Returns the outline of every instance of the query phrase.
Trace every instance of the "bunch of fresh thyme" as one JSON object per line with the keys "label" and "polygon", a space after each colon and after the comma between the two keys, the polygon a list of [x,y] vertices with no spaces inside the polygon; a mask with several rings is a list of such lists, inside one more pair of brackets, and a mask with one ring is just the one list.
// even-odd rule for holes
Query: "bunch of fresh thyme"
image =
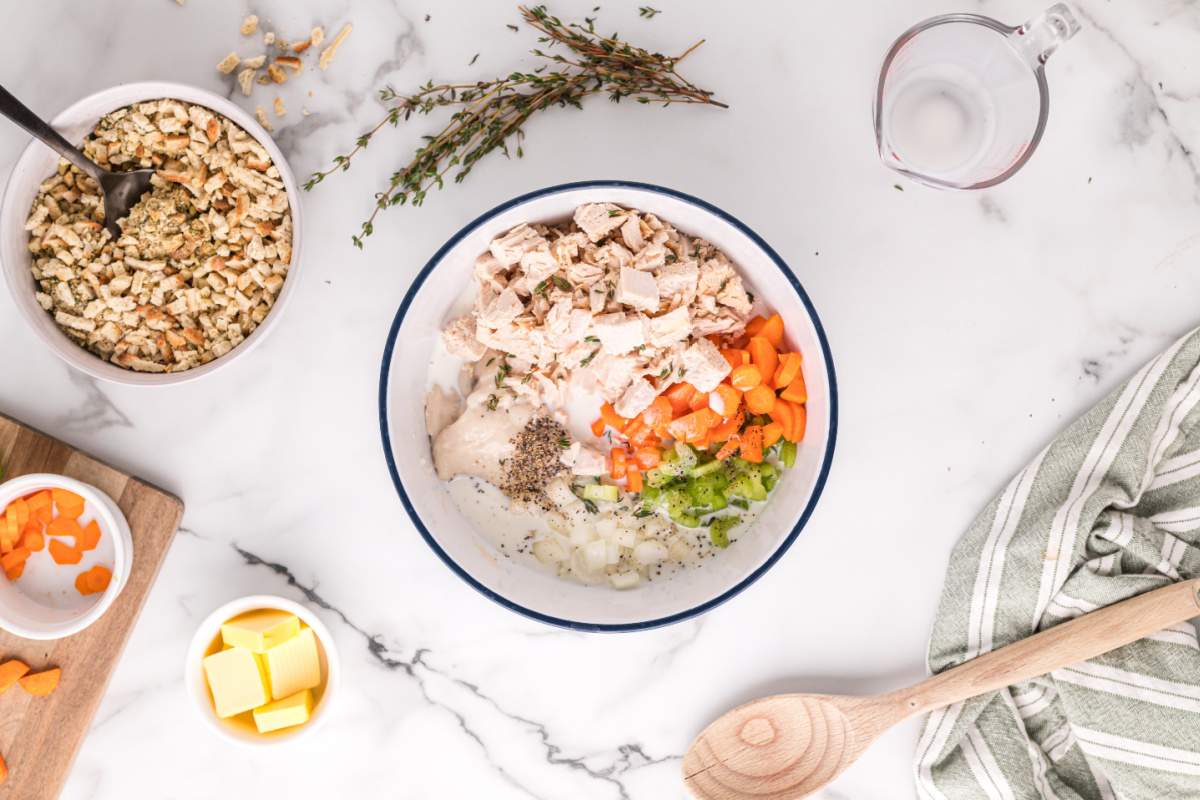
{"label": "bunch of fresh thyme", "polygon": [[351,152],[336,156],[329,170],[314,173],[304,186],[308,191],[335,171],[348,169],[354,156],[367,147],[373,136],[387,125],[395,126],[417,114],[427,115],[441,107],[456,107],[447,125],[436,135],[426,136],[410,162],[392,174],[387,189],[376,194],[375,207],[358,235],[351,237],[355,246],[362,249],[364,239],[372,234],[374,221],[380,211],[396,205],[422,205],[429,190],[442,188],[446,177],[461,183],[479,159],[496,149],[508,156],[510,139],[519,158],[523,155],[524,125],[534,113],[554,106],[582,108],[581,101],[588,96],[605,93],[613,103],[628,97],[640,103],[727,105],[712,98],[712,92],[697,87],[676,72],[676,65],[704,41],[700,40],[678,56],[664,56],[624,42],[619,37],[596,34],[593,18],[581,23],[565,23],[548,13],[544,6],[518,8],[526,24],[540,33],[538,41],[549,49],[562,44],[566,52],[549,53],[537,48],[531,53],[549,62],[530,72],[514,72],[505,77],[473,83],[428,83],[406,96],[389,87],[380,92],[380,100],[391,104],[383,120],[359,137]]}

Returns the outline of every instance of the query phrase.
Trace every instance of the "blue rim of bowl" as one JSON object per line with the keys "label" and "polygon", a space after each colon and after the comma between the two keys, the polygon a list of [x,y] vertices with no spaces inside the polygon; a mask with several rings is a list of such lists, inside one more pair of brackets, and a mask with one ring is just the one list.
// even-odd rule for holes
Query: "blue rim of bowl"
{"label": "blue rim of bowl", "polygon": [[[838,393],[832,357],[825,330],[807,293],[783,260],[757,233],[732,215],[695,196],[653,184],[621,180],[591,180],[554,185],[520,195],[485,212],[459,230],[434,254],[416,276],[397,311],[389,332],[383,354],[379,391],[379,414],[384,455],[393,482],[406,511],[425,542],[454,573],[481,594],[509,610],[543,623],[579,632],[625,632],[647,630],[672,624],[703,614],[737,595],[760,578],[786,553],[809,519],[827,482],[835,447],[838,421]],[[684,611],[656,619],[620,624],[589,623],[555,617],[525,607],[484,586],[449,556],[431,535],[407,495],[392,453],[388,423],[387,394],[391,360],[398,334],[408,309],[424,282],[452,248],[479,226],[496,215],[536,198],[581,189],[633,189],[663,194],[699,207],[729,223],[753,241],[781,271],[801,300],[814,326],[825,360],[829,390],[829,431],[824,458],[810,497],[796,524],[772,554],[752,572],[734,586],[715,597]]]}

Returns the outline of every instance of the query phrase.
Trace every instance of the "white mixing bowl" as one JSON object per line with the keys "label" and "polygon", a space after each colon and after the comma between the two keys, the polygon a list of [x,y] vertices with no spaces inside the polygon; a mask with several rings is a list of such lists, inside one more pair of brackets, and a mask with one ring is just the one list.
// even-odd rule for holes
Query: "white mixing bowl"
{"label": "white mixing bowl", "polygon": [[[420,271],[396,314],[384,352],[379,396],[382,438],[388,466],[400,498],[418,531],[445,564],[477,590],[506,607],[543,622],[586,631],[627,631],[672,623],[700,614],[738,593],[768,570],[792,544],[815,506],[825,482],[833,453],[837,418],[836,384],[828,343],[812,303],[787,265],[761,238],[734,217],[701,200],[663,187],[619,181],[593,181],[552,187],[518,197],[484,214],[453,236]],[[522,222],[556,223],[569,219],[577,205],[605,201],[653,213],[684,232],[705,238],[731,257],[751,290],[784,318],[790,345],[802,352],[808,393],[808,428],[794,468],[787,470],[753,527],[731,547],[697,568],[626,591],[581,585],[540,572],[516,559],[504,558],[468,523],[435,473],[424,419],[425,375],[435,343],[465,287],[471,283],[474,261],[494,237]]]}

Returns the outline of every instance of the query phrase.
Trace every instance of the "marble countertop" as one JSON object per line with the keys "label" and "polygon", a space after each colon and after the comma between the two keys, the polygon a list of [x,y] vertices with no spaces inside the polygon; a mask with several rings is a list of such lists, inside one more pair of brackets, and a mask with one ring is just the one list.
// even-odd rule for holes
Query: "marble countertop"
{"label": "marble countertop", "polygon": [[[678,760],[694,733],[726,707],[764,693],[797,690],[873,693],[924,677],[924,652],[950,547],[978,509],[1047,439],[1200,317],[1200,6],[1157,0],[1135,3],[1077,0],[1083,30],[1048,65],[1054,107],[1042,147],[1015,180],[978,194],[945,194],[900,181],[875,159],[869,107],[878,63],[892,38],[914,21],[946,10],[980,10],[1013,24],[1041,9],[1015,0],[733,4],[711,0],[656,0],[663,14],[645,21],[632,3],[602,3],[599,26],[664,51],[680,51],[701,35],[709,41],[686,62],[687,77],[716,90],[732,109],[616,107],[599,99],[585,112],[553,111],[529,126],[523,162],[487,158],[466,183],[431,197],[427,207],[387,212],[363,254],[349,245],[381,182],[431,128],[421,119],[373,144],[366,160],[304,198],[308,228],[301,280],[285,319],[254,354],[200,382],[155,392],[101,384],[65,367],[21,323],[7,293],[0,293],[0,409],[175,492],[187,501],[186,518],[68,781],[64,798],[333,796],[626,799],[683,797]],[[757,229],[793,266],[827,325],[841,390],[841,428],[831,479],[813,518],[784,560],[742,595],[699,619],[637,635],[586,635],[552,629],[516,616],[473,592],[435,558],[407,521],[384,467],[375,408],[379,362],[389,322],[418,266],[465,221],[509,197],[555,182],[621,177],[668,185],[715,202]],[[299,176],[324,166],[379,115],[374,90],[437,78],[490,76],[522,64],[533,36],[504,28],[518,20],[509,3],[360,0],[260,0],[251,5],[269,28],[296,39],[314,24],[356,26],[330,70],[305,72],[280,90],[290,111],[274,134]],[[333,630],[345,669],[343,690],[321,735],[274,753],[237,749],[213,737],[193,716],[182,682],[184,652],[195,625],[219,603],[249,593],[278,593],[307,602]],[[119,82],[162,78],[234,94],[213,66],[231,49],[248,50],[237,30],[246,3],[156,0],[92,3],[45,0],[9,8],[2,83],[48,117],[83,95]],[[890,731],[820,797],[886,800],[913,797],[910,763],[918,722]],[[0,123],[0,171],[6,176],[27,136]],[[588,15],[598,0],[559,0],[551,9],[565,18]],[[247,108],[274,98],[261,88]]]}

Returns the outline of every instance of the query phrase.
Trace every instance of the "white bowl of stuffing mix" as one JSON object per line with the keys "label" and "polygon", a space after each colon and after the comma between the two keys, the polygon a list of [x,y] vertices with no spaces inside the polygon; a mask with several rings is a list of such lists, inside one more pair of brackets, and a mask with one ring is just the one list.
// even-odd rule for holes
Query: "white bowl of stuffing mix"
{"label": "white bowl of stuffing mix", "polygon": [[121,85],[86,97],[59,114],[51,123],[71,141],[81,143],[88,156],[110,170],[156,168],[152,185],[123,222],[116,242],[104,228],[101,198],[96,185],[39,142],[31,142],[14,166],[0,210],[0,262],[18,310],[46,343],[69,364],[95,377],[129,385],[171,385],[197,378],[251,350],[277,321],[295,283],[294,266],[300,256],[298,186],[280,151],[255,119],[222,97],[178,83],[147,82]]}
{"label": "white bowl of stuffing mix", "polygon": [[517,198],[481,216],[453,237],[421,271],[397,313],[384,354],[379,402],[386,459],[401,500],[421,535],[444,562],[473,587],[511,609],[543,622],[589,631],[635,630],[675,622],[706,611],[748,586],[781,558],[807,521],[825,485],[836,436],[837,400],[831,353],[815,310],[796,276],[767,244],[737,219],[701,200],[663,187],[619,181],[596,181],[552,187]]}

